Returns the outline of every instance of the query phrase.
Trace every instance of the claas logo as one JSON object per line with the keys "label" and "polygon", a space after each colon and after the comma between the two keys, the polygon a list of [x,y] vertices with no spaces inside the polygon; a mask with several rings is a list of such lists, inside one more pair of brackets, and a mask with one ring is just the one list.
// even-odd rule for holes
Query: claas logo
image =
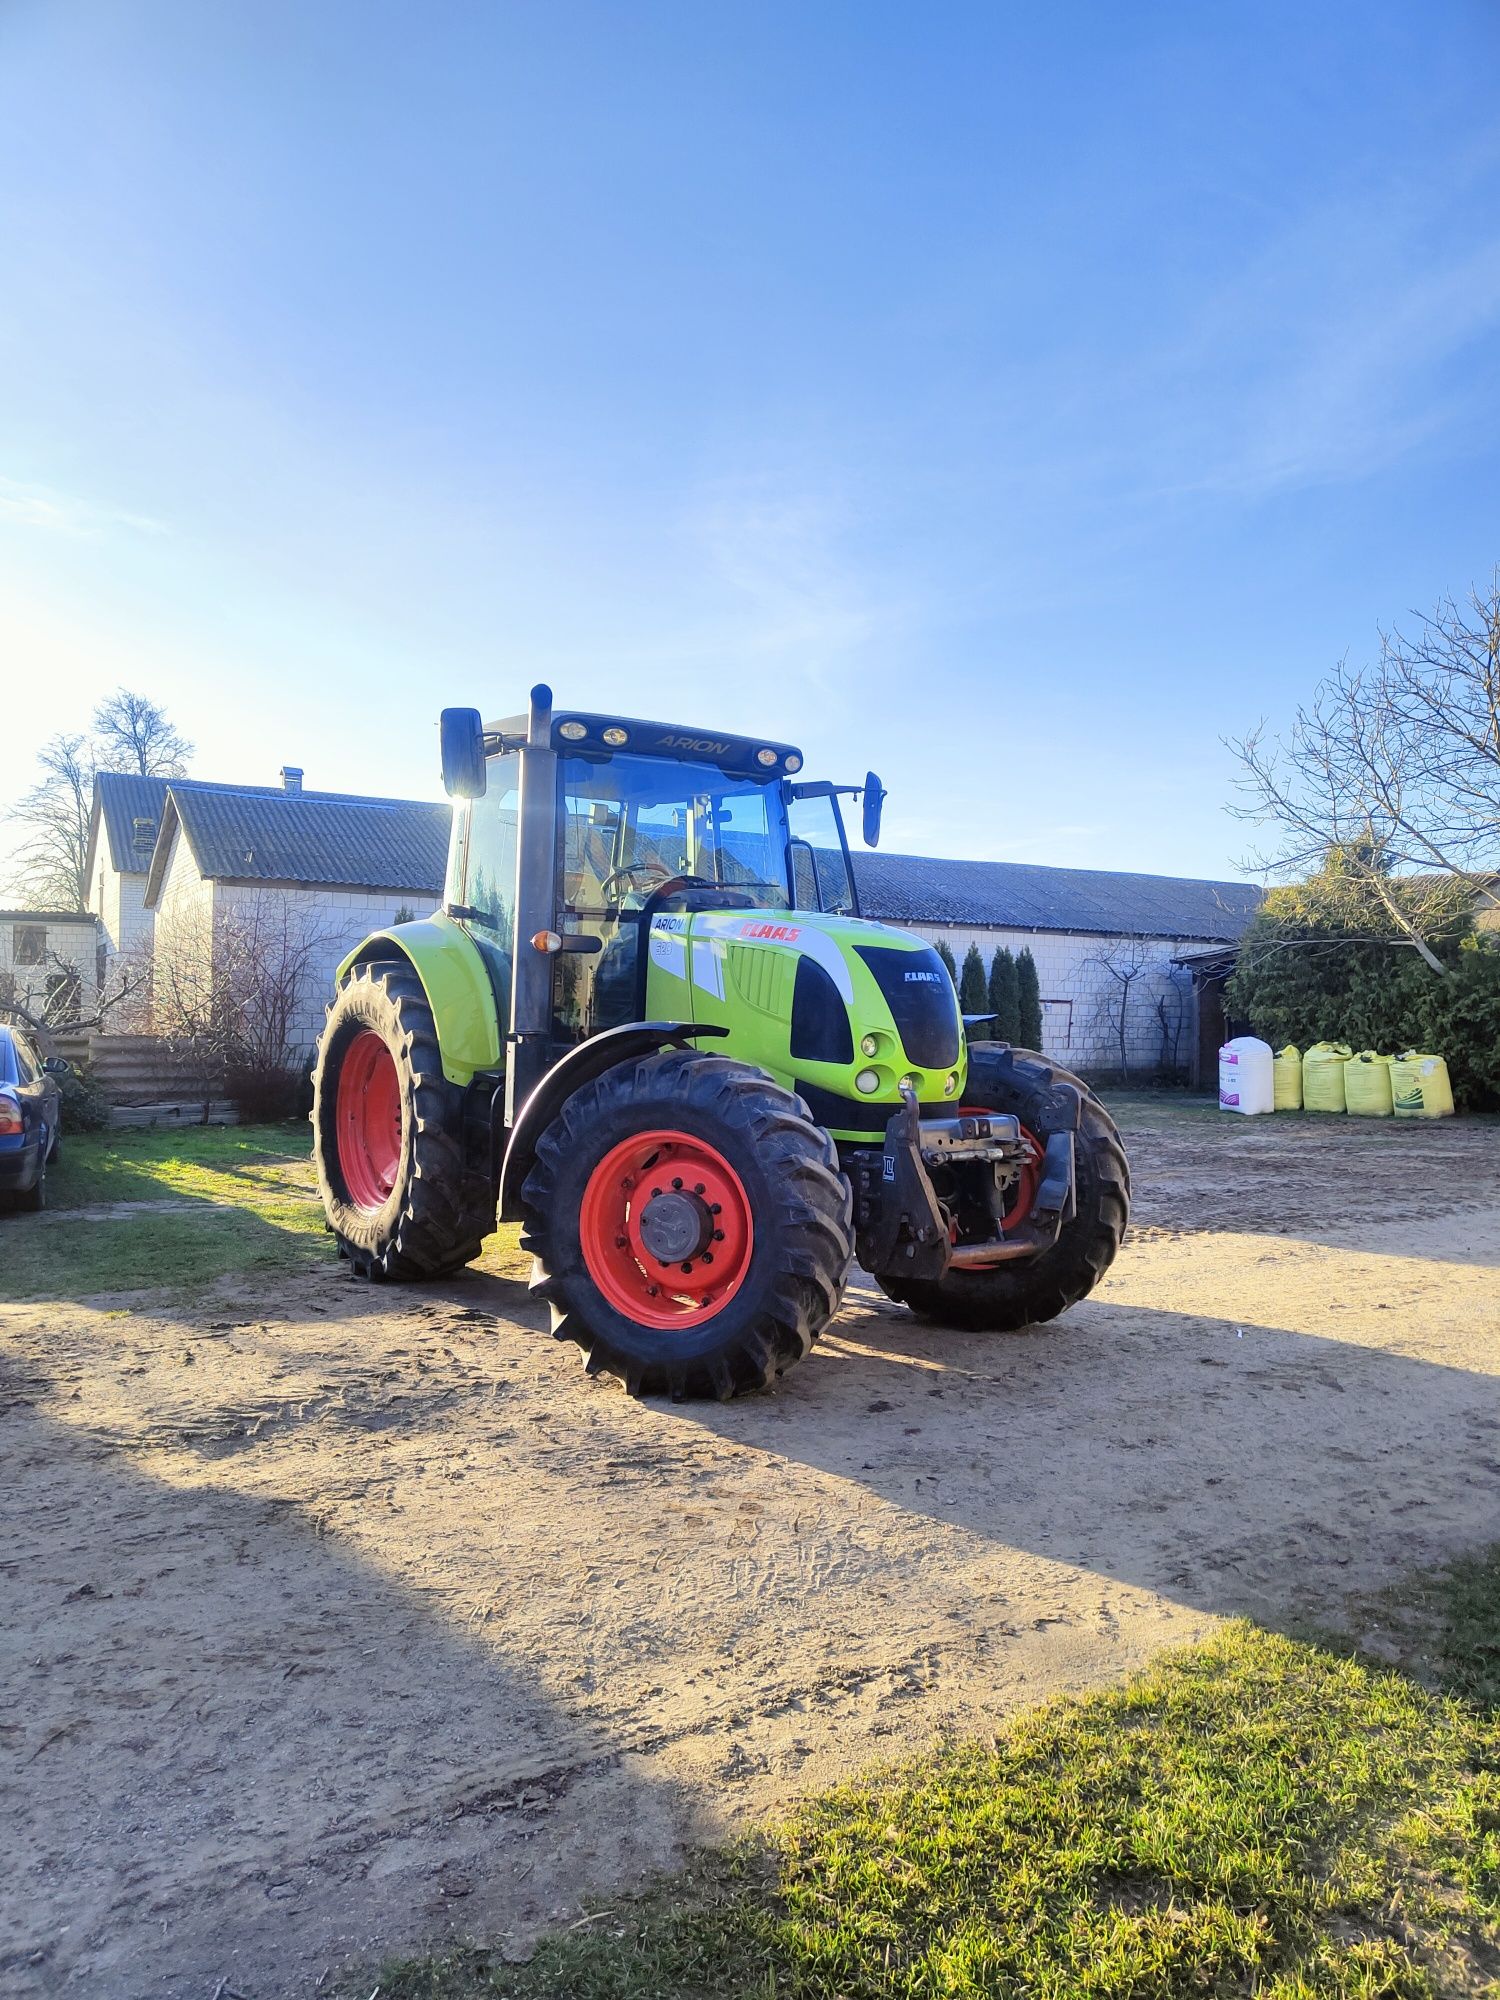
{"label": "claas logo", "polygon": [[800,927],[759,921],[746,923],[740,927],[740,937],[748,939],[762,939],[790,943],[800,938]]}

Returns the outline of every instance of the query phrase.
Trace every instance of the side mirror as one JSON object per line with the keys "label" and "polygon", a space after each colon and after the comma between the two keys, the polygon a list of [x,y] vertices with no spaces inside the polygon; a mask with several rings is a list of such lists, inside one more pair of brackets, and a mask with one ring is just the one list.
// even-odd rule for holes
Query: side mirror
{"label": "side mirror", "polygon": [[447,708],[440,713],[441,776],[449,797],[471,799],[485,795],[487,779],[482,719],[479,712],[471,708]]}
{"label": "side mirror", "polygon": [[862,832],[864,844],[871,849],[878,847],[883,805],[886,793],[876,772],[868,771],[863,789],[862,820]]}
{"label": "side mirror", "polygon": [[60,1057],[50,1057],[43,1060],[42,1068],[45,1073],[60,1077],[70,1074],[72,1070],[72,1064],[68,1059]]}

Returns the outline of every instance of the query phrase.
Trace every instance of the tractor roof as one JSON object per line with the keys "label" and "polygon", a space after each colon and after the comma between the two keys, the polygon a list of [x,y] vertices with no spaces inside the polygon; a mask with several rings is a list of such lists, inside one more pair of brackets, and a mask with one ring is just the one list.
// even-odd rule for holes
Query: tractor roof
{"label": "tractor roof", "polygon": [[[607,754],[612,750],[627,750],[639,754],[707,764],[725,771],[770,780],[801,769],[801,753],[795,746],[762,737],[743,737],[723,731],[640,719],[614,714],[561,708],[553,710],[552,747],[560,752],[593,752]],[[485,724],[487,738],[524,738],[529,724],[525,714]],[[624,743],[605,743],[605,730],[624,730]],[[565,725],[582,726],[582,736],[562,733]],[[769,762],[759,754],[763,751],[774,753]]]}

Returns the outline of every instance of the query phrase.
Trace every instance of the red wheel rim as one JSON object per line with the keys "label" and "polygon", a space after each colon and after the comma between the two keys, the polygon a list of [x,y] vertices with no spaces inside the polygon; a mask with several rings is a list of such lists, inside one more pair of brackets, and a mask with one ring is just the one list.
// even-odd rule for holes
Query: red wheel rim
{"label": "red wheel rim", "polygon": [[[755,1237],[750,1204],[739,1176],[713,1145],[677,1130],[655,1130],[635,1135],[611,1148],[594,1168],[584,1192],[580,1213],[580,1243],[589,1275],[607,1302],[625,1317],[657,1329],[690,1329],[714,1318],[738,1292],[749,1269]],[[661,1240],[647,1213],[654,1201],[671,1198],[684,1221],[690,1216],[702,1225],[691,1255],[666,1260],[661,1254]]]}
{"label": "red wheel rim", "polygon": [[381,1210],[396,1183],[402,1148],[401,1088],[395,1062],[383,1038],[374,1030],[362,1030],[349,1045],[339,1072],[335,1110],[335,1126],[339,1166],[349,1198],[354,1205],[371,1212]]}

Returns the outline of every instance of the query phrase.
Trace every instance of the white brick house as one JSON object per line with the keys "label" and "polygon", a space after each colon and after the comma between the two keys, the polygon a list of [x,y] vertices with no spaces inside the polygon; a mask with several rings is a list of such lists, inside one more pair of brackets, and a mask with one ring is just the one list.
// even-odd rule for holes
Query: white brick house
{"label": "white brick house", "polygon": [[[1190,975],[1174,961],[1193,948],[1230,945],[1237,940],[1259,903],[1261,891],[1252,884],[860,852],[853,858],[864,914],[948,943],[960,971],[970,944],[977,946],[987,973],[995,949],[1030,950],[1037,967],[1042,1000],[1044,1050],[1073,1070],[1119,1071],[1122,1017],[1127,1068],[1146,1074],[1164,1066],[1187,1072],[1197,1068],[1198,999]],[[1133,973],[1127,989],[1118,974]]]}
{"label": "white brick house", "polygon": [[103,950],[100,926],[92,913],[23,909],[0,910],[0,1001],[14,1002],[58,1027],[92,1014],[98,1005]]}
{"label": "white brick house", "polygon": [[141,894],[142,912],[151,926],[154,996],[162,1002],[165,980],[197,965],[203,973],[238,940],[297,938],[302,966],[288,1040],[293,1054],[314,1046],[339,961],[366,935],[398,918],[429,915],[441,901],[451,815],[447,805],[302,791],[300,771],[288,769],[280,789],[163,780],[160,818]]}

